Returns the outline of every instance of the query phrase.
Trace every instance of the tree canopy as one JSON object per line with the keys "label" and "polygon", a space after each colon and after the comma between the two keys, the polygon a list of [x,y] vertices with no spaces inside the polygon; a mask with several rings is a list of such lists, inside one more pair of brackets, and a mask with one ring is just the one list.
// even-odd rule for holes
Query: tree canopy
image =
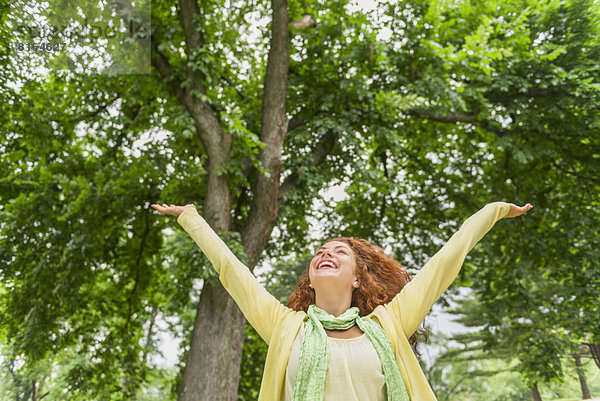
{"label": "tree canopy", "polygon": [[[143,399],[164,372],[158,362],[160,330],[181,341],[178,371],[169,397],[185,400],[197,398],[230,399],[237,394],[245,322],[194,243],[169,218],[151,213],[149,203],[201,204],[204,216],[251,269],[266,255],[275,260],[308,253],[315,242],[337,235],[361,236],[383,246],[414,274],[464,219],[488,202],[499,200],[535,206],[526,219],[499,223],[469,257],[458,284],[472,287],[478,313],[485,321],[486,345],[490,350],[517,339],[524,365],[521,370],[528,383],[543,382],[561,376],[561,364],[555,357],[563,343],[600,342],[597,299],[600,292],[599,244],[600,128],[600,12],[593,0],[539,1],[381,1],[370,11],[361,11],[346,1],[224,1],[135,2],[56,1],[50,4],[19,0],[1,8],[0,42],[12,51],[0,55],[0,126],[0,340],[5,368],[14,381],[11,396],[18,399],[51,392],[53,399]],[[76,41],[63,30],[47,40],[65,42],[63,51],[26,51],[27,46],[47,39],[24,28],[38,24],[85,32],[84,26],[123,26],[130,36],[104,42],[89,35]],[[344,188],[345,198],[334,203],[325,196],[334,185]],[[310,13],[316,24],[298,29],[289,24]],[[126,57],[133,42],[148,60]],[[318,236],[307,235],[312,223],[323,226]]]}

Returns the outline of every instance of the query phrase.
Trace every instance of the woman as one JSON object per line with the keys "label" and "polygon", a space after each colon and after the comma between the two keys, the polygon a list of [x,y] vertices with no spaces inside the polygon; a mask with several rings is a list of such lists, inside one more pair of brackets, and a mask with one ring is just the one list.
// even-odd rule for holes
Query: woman
{"label": "woman", "polygon": [[[300,280],[290,300],[291,309],[282,305],[260,285],[250,271],[233,254],[197,212],[195,206],[151,205],[158,211],[178,217],[178,221],[205,253],[218,273],[222,284],[236,302],[247,319],[269,346],[258,401],[332,401],[336,400],[377,401],[425,401],[436,400],[411,347],[410,340],[435,302],[456,277],[467,254],[480,239],[503,217],[517,217],[532,208],[530,204],[520,207],[502,201],[489,204],[467,219],[453,236],[425,265],[411,282],[400,267],[366,241],[341,238],[328,241],[317,251],[309,266],[307,275]],[[390,299],[385,296],[388,285],[397,288],[397,294]],[[380,293],[371,300],[360,296],[361,292],[369,294]],[[371,288],[363,292],[361,286]]]}

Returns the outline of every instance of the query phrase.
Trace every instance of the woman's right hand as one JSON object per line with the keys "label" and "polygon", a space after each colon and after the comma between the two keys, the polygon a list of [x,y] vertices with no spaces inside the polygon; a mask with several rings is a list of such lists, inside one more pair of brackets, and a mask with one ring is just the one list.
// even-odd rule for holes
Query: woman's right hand
{"label": "woman's right hand", "polygon": [[508,218],[512,218],[517,217],[521,215],[530,210],[533,206],[529,203],[521,207],[511,203],[509,203],[510,207],[508,214],[504,217]]}
{"label": "woman's right hand", "polygon": [[158,204],[152,204],[151,206],[155,209],[162,213],[163,213],[175,216],[179,216],[183,211],[187,209],[192,208],[196,209],[196,206],[193,204],[188,204],[184,206],[179,206],[171,204],[171,205],[162,204],[162,206]]}

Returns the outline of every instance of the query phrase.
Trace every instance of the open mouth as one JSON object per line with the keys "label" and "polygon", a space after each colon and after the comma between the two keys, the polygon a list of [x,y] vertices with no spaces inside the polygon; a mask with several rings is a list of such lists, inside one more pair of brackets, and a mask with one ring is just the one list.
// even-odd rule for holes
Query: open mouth
{"label": "open mouth", "polygon": [[317,270],[328,269],[336,269],[338,268],[333,261],[329,260],[323,260],[325,261],[321,261],[317,266]]}

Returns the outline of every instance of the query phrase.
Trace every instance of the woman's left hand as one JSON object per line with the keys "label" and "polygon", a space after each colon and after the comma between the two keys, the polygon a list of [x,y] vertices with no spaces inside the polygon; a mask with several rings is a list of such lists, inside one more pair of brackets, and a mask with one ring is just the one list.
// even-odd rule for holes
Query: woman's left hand
{"label": "woman's left hand", "polygon": [[159,204],[152,204],[151,206],[155,209],[162,213],[163,213],[175,216],[179,216],[185,210],[189,208],[193,208],[196,209],[196,206],[192,204],[188,204],[184,206],[180,206],[171,204],[169,207],[167,204],[162,204],[162,206]]}
{"label": "woman's left hand", "polygon": [[521,207],[514,204],[510,203],[510,209],[508,213],[505,217],[508,218],[518,217],[519,216],[530,210],[533,206],[532,205],[528,203],[525,205]]}

